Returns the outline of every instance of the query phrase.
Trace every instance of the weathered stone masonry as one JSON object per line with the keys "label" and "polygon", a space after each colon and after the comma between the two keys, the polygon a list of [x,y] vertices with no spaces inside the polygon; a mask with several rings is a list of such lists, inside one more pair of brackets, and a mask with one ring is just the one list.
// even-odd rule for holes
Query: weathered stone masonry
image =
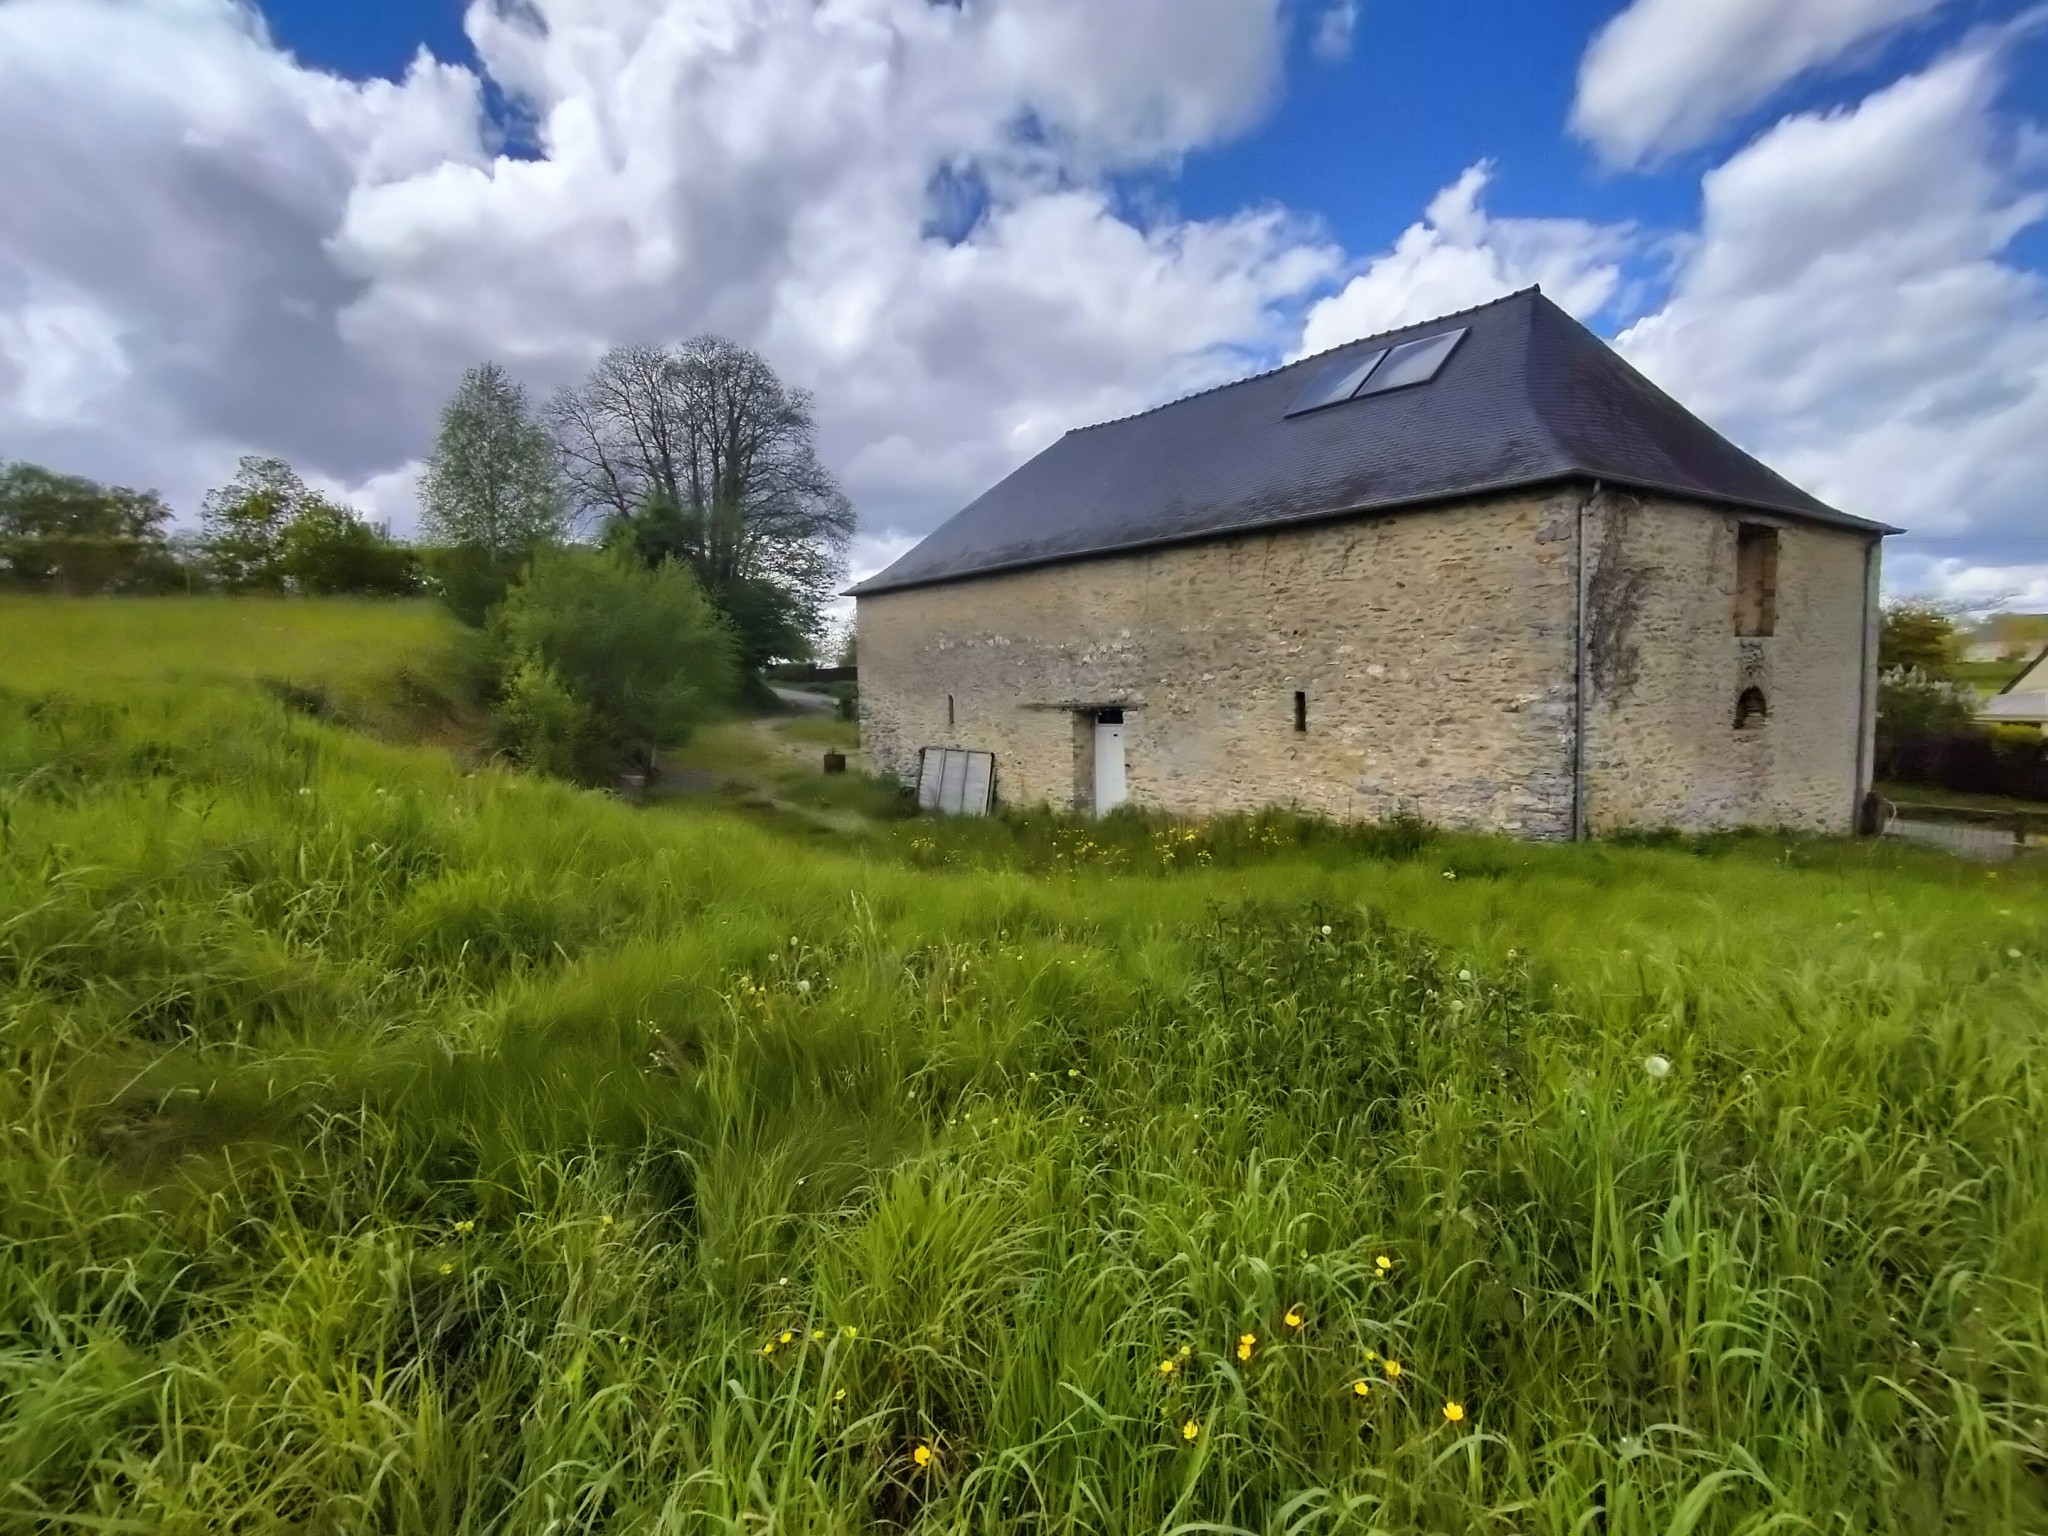
{"label": "weathered stone masonry", "polygon": [[[1757,515],[1568,487],[996,574],[861,596],[858,615],[864,744],[875,767],[909,778],[920,746],[955,745],[994,752],[1001,801],[1086,807],[1092,711],[1123,707],[1131,801],[1188,815],[1288,805],[1342,819],[1377,819],[1408,810],[1441,824],[1556,838],[1638,824],[1706,828],[1754,822],[1847,831],[1859,792],[1869,627],[1868,535]],[[1768,638],[1734,636],[1735,539],[1743,521],[1778,529],[1778,626]],[[1737,699],[1753,685],[1769,700],[1768,716],[1736,730]],[[1304,695],[1306,731],[1295,730],[1295,693]]]}

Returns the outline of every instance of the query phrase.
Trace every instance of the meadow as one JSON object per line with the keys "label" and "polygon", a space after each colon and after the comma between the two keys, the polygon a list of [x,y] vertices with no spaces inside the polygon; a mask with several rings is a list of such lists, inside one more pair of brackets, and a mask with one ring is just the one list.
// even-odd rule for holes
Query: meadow
{"label": "meadow", "polygon": [[443,621],[409,604],[9,601],[0,622],[0,1529],[179,1532],[1546,1532],[1554,1535],[2048,1530],[2048,907],[2037,867],[1976,867],[1910,848],[1768,836],[1540,848],[1403,826],[1342,830],[1277,815],[1205,825],[1024,816],[977,824],[693,797],[636,807],[467,760],[431,679]]}

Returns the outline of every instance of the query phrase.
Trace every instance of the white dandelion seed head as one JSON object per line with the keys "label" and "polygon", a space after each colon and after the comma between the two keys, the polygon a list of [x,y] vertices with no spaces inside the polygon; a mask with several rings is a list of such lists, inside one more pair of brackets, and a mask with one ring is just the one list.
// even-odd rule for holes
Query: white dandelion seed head
{"label": "white dandelion seed head", "polygon": [[1330,936],[1333,931],[1332,926],[1328,924],[1321,925],[1321,934],[1324,936]]}
{"label": "white dandelion seed head", "polygon": [[1667,1077],[1672,1069],[1672,1064],[1668,1058],[1658,1054],[1653,1054],[1644,1060],[1644,1069],[1653,1080],[1661,1080]]}
{"label": "white dandelion seed head", "polygon": [[2009,947],[2007,951],[2008,958],[2017,959],[2022,958],[2022,951],[2015,947]]}
{"label": "white dandelion seed head", "polygon": [[1460,969],[1457,974],[1458,978],[1461,982],[1471,982],[1473,979],[1473,973],[1468,969]]}

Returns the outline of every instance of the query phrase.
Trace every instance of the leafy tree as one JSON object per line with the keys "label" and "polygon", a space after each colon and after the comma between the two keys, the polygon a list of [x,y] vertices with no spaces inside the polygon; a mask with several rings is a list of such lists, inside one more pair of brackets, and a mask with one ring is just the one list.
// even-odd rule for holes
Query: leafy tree
{"label": "leafy tree", "polygon": [[[689,566],[735,626],[749,667],[768,659],[805,655],[840,574],[855,522],[851,504],[817,457],[813,408],[809,393],[785,386],[764,358],[728,339],[704,335],[674,349],[628,346],[608,353],[582,385],[557,394],[549,409],[576,504],[623,530],[645,562],[675,559]],[[782,594],[771,602],[763,588]]]}
{"label": "leafy tree", "polygon": [[1887,603],[1882,613],[1879,646],[1880,671],[1911,669],[1930,678],[1945,677],[1961,655],[1962,644],[1952,613],[1936,603],[1910,598]]}
{"label": "leafy tree", "polygon": [[418,564],[413,554],[353,511],[311,490],[284,459],[248,455],[240,460],[234,480],[208,493],[203,504],[201,545],[219,584],[234,592],[289,590],[309,594],[355,593],[397,595],[418,589]]}
{"label": "leafy tree", "polygon": [[447,602],[467,622],[480,624],[487,609],[501,598],[517,570],[536,548],[559,543],[568,531],[558,451],[550,433],[533,417],[524,388],[496,363],[487,362],[469,370],[443,410],[434,451],[420,483],[423,535],[439,549],[433,565]]}
{"label": "leafy tree", "polygon": [[[736,575],[727,577],[713,592],[733,631],[738,662],[747,673],[757,673],[773,662],[808,659],[813,649],[810,629],[816,617],[800,593],[767,577]],[[685,516],[664,501],[657,501],[632,519],[614,518],[606,529],[605,547],[627,550],[643,563],[652,567],[668,559],[697,570],[688,539]]]}
{"label": "leafy tree", "polygon": [[418,560],[412,551],[390,539],[382,529],[372,525],[347,508],[315,495],[302,504],[282,531],[278,561],[293,591],[311,594],[403,595],[416,591],[420,585]]}
{"label": "leafy tree", "polygon": [[283,590],[287,579],[284,557],[285,529],[314,495],[289,464],[280,458],[253,455],[240,458],[235,477],[225,486],[208,491],[202,505],[202,541],[216,579],[230,592]]}
{"label": "leafy tree", "polygon": [[0,467],[0,575],[19,585],[81,593],[154,590],[182,584],[185,579],[164,530],[171,514],[157,493],[107,485],[22,462]]}
{"label": "leafy tree", "polygon": [[[627,766],[650,767],[661,748],[684,740],[694,725],[731,691],[734,681],[733,644],[727,625],[690,570],[671,561],[648,567],[611,550],[557,549],[539,551],[490,617],[500,663],[499,723],[503,734],[518,741],[547,744],[528,748],[536,760],[577,763],[577,776],[594,781]],[[573,751],[563,749],[557,737],[576,719],[581,739]],[[574,703],[574,711],[561,704],[556,689]]]}

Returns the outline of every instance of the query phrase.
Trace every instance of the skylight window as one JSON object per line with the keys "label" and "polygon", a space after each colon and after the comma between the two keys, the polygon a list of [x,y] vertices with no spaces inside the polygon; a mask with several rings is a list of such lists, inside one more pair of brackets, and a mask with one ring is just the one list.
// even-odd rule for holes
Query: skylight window
{"label": "skylight window", "polygon": [[1366,378],[1387,354],[1387,349],[1383,348],[1341,360],[1319,373],[1286,414],[1292,416],[1338,403],[1352,398]]}
{"label": "skylight window", "polygon": [[1317,374],[1286,414],[1291,417],[1347,401],[1431,381],[1467,333],[1464,327],[1338,360]]}
{"label": "skylight window", "polygon": [[1465,327],[1400,344],[1387,353],[1384,363],[1354,392],[1359,396],[1373,395],[1432,380],[1467,332]]}

